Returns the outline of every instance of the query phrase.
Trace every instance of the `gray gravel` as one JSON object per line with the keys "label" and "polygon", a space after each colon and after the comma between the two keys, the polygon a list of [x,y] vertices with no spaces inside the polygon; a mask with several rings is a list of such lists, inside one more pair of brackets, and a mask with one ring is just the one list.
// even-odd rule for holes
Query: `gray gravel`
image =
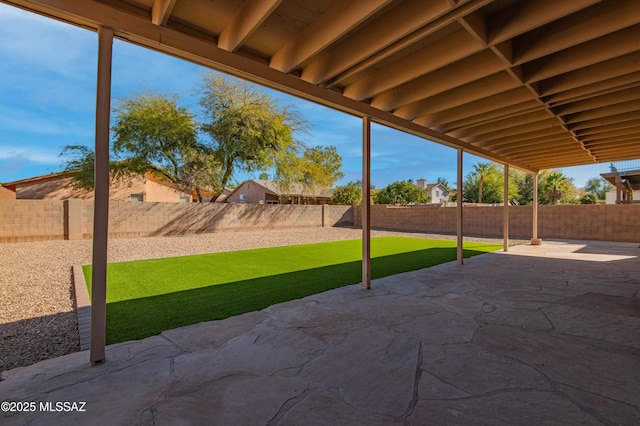
{"label": "gray gravel", "polygon": [[[72,280],[71,266],[91,263],[92,244],[90,240],[76,241],[54,241],[0,244],[0,371],[32,364],[41,360],[59,356],[80,350]],[[270,230],[243,232],[232,232],[183,236],[128,239],[109,240],[109,261],[114,262],[176,256],[315,242],[360,238],[362,230],[351,228],[306,228],[304,229]],[[388,235],[408,235],[428,238],[455,239],[455,236],[381,231],[373,231],[371,236]],[[502,240],[465,238],[470,241],[475,240],[497,242]]]}

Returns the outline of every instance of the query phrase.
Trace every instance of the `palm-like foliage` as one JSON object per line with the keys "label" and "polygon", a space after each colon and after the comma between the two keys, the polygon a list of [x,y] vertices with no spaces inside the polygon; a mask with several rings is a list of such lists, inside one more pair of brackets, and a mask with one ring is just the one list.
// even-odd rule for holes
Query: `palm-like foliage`
{"label": "palm-like foliage", "polygon": [[544,182],[543,189],[546,193],[547,197],[553,205],[557,205],[559,200],[563,197],[568,188],[569,188],[570,182],[569,178],[562,173],[557,171],[552,171],[546,178]]}
{"label": "palm-like foliage", "polygon": [[484,181],[487,175],[495,166],[491,163],[478,163],[473,166],[474,167],[474,171],[477,175],[479,179],[478,194],[478,203],[482,203],[482,196]]}

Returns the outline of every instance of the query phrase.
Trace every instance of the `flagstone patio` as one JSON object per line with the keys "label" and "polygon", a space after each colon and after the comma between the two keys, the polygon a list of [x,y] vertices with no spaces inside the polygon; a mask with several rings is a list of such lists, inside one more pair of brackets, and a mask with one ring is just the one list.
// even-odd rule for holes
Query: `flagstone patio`
{"label": "flagstone patio", "polygon": [[[463,267],[453,263],[375,280],[370,291],[351,286],[272,306],[262,311],[167,331],[152,338],[108,346],[106,363],[91,367],[85,351],[4,372],[0,384],[0,401],[35,402],[24,407],[34,411],[0,413],[0,424],[174,425],[179,424],[252,425],[397,425],[632,424],[640,424],[640,249],[637,244],[546,240],[542,246],[514,246],[508,253],[496,252],[467,259]],[[72,404],[56,406],[56,402],[85,403],[81,412],[64,410]],[[2,408],[17,409],[17,403]]]}

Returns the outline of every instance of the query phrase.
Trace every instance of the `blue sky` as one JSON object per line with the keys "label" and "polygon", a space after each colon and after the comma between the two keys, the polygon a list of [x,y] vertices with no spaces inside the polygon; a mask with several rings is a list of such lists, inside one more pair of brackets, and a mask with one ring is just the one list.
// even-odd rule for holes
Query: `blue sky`
{"label": "blue sky", "polygon": [[[63,168],[59,154],[65,145],[84,145],[92,147],[94,142],[96,66],[97,62],[97,34],[1,4],[0,5],[0,182],[7,182],[59,171]],[[178,94],[183,105],[197,110],[195,89],[206,69],[185,61],[116,40],[113,47],[112,95],[114,100],[146,91],[152,91]],[[453,185],[456,180],[456,150],[382,126],[373,124],[371,154],[372,183],[379,189],[397,180],[425,178],[434,183],[439,176],[444,177]],[[310,132],[300,138],[308,145],[334,145],[342,157],[345,176],[338,184],[361,179],[361,119],[316,104],[274,91],[265,89],[283,104],[294,105],[312,125]],[[580,187],[590,178],[608,171],[608,163],[562,169]],[[465,153],[464,175],[478,162],[487,160]],[[241,180],[255,176],[240,175],[235,178]]]}

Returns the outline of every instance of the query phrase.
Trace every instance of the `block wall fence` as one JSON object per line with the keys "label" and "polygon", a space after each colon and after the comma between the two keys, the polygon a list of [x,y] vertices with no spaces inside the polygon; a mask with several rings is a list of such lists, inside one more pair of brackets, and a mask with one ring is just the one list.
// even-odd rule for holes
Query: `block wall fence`
{"label": "block wall fence", "polygon": [[[110,201],[109,224],[109,238],[120,238],[207,233],[223,230],[285,229],[290,228],[352,225],[352,206],[308,205],[272,205],[193,203],[177,203]],[[91,239],[93,230],[93,200],[70,199],[66,200],[0,200],[0,243],[65,239]]]}
{"label": "block wall fence", "polygon": [[[216,204],[110,201],[109,238],[140,237],[214,232],[221,230],[279,229],[344,225],[360,226],[360,206]],[[0,200],[0,243],[62,239],[88,239],[92,237],[93,225],[93,201],[72,199],[68,200]],[[552,238],[632,242],[640,242],[640,204],[627,205],[581,205],[539,206],[538,233],[539,238]],[[450,207],[411,206],[405,207],[373,205],[371,209],[371,223],[374,228],[456,234],[456,208]],[[469,207],[464,208],[464,234],[502,237],[503,207]],[[514,238],[531,238],[532,206],[509,206],[509,235]]]}
{"label": "block wall fence", "polygon": [[[627,205],[562,205],[554,206],[544,205],[538,206],[538,237],[543,238],[613,241],[622,242],[640,242],[640,203]],[[372,205],[371,210],[371,226],[375,228],[456,234],[456,207],[406,206],[401,207],[380,205]],[[464,235],[489,236],[501,237],[503,232],[504,207],[478,206],[464,207],[463,222]],[[532,206],[509,206],[509,236],[513,238],[532,238]],[[361,226],[360,206],[354,206],[354,226]]]}

